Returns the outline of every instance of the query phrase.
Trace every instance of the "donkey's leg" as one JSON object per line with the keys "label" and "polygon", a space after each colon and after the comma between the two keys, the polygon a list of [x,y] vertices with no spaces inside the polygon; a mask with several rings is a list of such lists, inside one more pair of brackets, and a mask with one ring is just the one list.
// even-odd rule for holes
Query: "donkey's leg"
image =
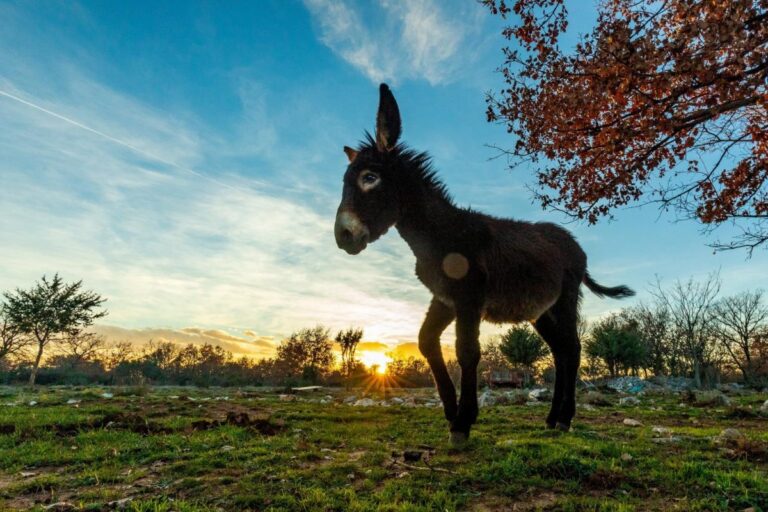
{"label": "donkey's leg", "polygon": [[451,426],[451,441],[455,444],[460,444],[468,438],[471,425],[475,423],[478,413],[477,390],[477,368],[480,359],[479,328],[481,318],[479,309],[470,307],[458,307],[456,329],[457,336],[456,341],[457,358],[462,371],[461,378],[461,392],[457,415]]}
{"label": "donkey's leg", "polygon": [[548,311],[534,323],[534,327],[549,346],[552,352],[555,366],[555,383],[552,401],[549,413],[546,419],[546,424],[548,428],[555,428],[559,415],[563,400],[566,377],[566,367],[557,330],[557,323],[553,313]]}
{"label": "donkey's leg", "polygon": [[448,421],[453,421],[457,413],[457,404],[456,391],[445,364],[440,345],[440,335],[455,318],[455,314],[453,310],[438,300],[433,298],[419,333],[419,349],[430,365],[444,409],[445,416]]}
{"label": "donkey's leg", "polygon": [[564,303],[558,316],[560,320],[560,333],[562,344],[562,350],[564,354],[565,374],[565,383],[563,401],[557,420],[557,428],[566,431],[570,429],[571,422],[575,414],[575,394],[581,355],[581,347],[578,335],[578,293],[574,299]]}

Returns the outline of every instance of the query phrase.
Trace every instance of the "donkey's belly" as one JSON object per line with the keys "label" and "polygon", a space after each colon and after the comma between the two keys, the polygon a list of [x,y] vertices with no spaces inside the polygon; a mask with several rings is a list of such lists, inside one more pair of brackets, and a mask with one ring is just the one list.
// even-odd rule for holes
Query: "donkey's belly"
{"label": "donkey's belly", "polygon": [[490,298],[486,301],[482,319],[495,323],[513,323],[527,321],[535,321],[551,307],[556,301],[558,297],[521,297],[517,296],[514,301],[505,300],[501,300]]}

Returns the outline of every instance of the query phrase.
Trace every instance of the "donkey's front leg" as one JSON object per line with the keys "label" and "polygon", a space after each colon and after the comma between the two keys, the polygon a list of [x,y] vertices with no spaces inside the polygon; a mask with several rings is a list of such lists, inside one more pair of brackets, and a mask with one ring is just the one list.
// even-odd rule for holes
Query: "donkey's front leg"
{"label": "donkey's front leg", "polygon": [[438,300],[433,298],[422,326],[419,333],[419,349],[430,365],[444,409],[445,416],[448,421],[453,421],[457,413],[456,391],[445,364],[441,350],[440,337],[443,332],[456,316],[453,310]]}
{"label": "donkey's front leg", "polygon": [[469,307],[457,308],[456,332],[457,336],[456,343],[457,357],[462,371],[461,384],[461,392],[457,416],[451,426],[451,440],[453,444],[461,444],[468,439],[471,425],[475,423],[478,413],[477,390],[477,368],[480,360],[479,327],[481,318],[479,308]]}

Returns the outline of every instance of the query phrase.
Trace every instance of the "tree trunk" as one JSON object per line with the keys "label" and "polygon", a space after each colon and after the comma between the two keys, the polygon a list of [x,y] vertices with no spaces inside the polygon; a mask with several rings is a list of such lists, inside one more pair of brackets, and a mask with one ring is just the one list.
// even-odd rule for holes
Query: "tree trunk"
{"label": "tree trunk", "polygon": [[39,343],[38,347],[38,351],[36,357],[30,376],[29,383],[29,388],[34,388],[37,374],[39,366],[43,353],[44,347],[44,343]]}

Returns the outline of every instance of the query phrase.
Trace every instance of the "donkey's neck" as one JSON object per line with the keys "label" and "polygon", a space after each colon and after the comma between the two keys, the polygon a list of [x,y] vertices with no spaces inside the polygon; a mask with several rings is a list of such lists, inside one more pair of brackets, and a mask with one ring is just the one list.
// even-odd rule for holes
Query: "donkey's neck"
{"label": "donkey's neck", "polygon": [[418,260],[422,260],[432,257],[440,246],[445,243],[445,234],[451,232],[455,226],[456,221],[460,214],[460,209],[453,204],[440,194],[431,193],[427,190],[419,196],[409,198],[400,218],[396,225],[396,229],[409,246]]}

